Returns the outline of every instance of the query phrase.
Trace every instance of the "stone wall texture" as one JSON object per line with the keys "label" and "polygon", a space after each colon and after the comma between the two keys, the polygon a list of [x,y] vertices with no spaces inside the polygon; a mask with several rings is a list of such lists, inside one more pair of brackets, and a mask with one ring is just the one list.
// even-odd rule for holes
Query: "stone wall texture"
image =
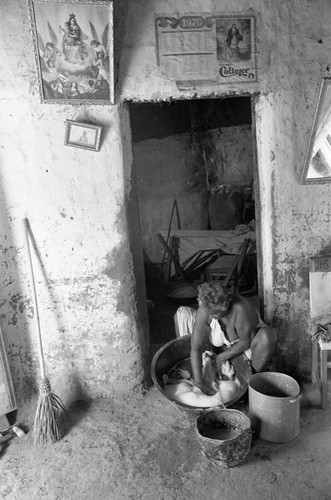
{"label": "stone wall texture", "polygon": [[[91,397],[128,393],[143,384],[149,364],[148,329],[144,302],[145,296],[135,196],[132,186],[132,148],[127,100],[147,101],[251,95],[253,99],[259,212],[260,284],[266,320],[275,325],[279,332],[278,369],[308,373],[310,364],[309,313],[309,258],[326,250],[330,244],[330,185],[299,185],[322,76],[330,76],[330,58],[331,38],[328,21],[331,17],[330,0],[233,0],[229,6],[217,1],[189,1],[181,6],[170,0],[128,0],[115,3],[115,104],[107,106],[41,104],[40,99],[26,1],[3,0],[1,4],[3,22],[0,37],[1,64],[0,127],[0,232],[1,272],[0,309],[1,325],[18,399],[25,399],[35,390],[39,371],[31,284],[22,220],[29,219],[37,247],[34,261],[46,368],[55,391],[69,399],[85,394]],[[161,72],[156,59],[155,14],[176,13],[180,8],[183,13],[199,12],[252,14],[256,16],[258,82],[181,90]],[[102,146],[98,153],[64,146],[65,119],[95,122],[103,126]]]}

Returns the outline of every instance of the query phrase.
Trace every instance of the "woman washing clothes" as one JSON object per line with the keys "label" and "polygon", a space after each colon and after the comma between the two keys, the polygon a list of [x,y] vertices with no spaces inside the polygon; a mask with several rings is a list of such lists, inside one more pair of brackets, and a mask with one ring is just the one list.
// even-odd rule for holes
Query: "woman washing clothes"
{"label": "woman washing clothes", "polygon": [[220,281],[204,282],[198,289],[198,310],[182,306],[177,311],[174,317],[177,337],[191,334],[191,361],[194,383],[204,394],[212,395],[211,389],[204,383],[202,373],[202,354],[212,346],[217,347],[225,346],[224,350],[216,356],[218,368],[223,363],[239,355],[244,353],[250,361],[252,369],[256,372],[263,371],[275,352],[277,341],[277,334],[275,330],[264,323],[258,313],[246,299],[237,293],[224,288]]}

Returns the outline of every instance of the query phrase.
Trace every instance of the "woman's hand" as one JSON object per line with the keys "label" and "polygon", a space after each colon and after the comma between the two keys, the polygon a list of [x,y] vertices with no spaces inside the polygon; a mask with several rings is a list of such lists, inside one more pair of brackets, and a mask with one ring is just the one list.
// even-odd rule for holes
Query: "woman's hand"
{"label": "woman's hand", "polygon": [[211,396],[215,395],[217,391],[208,385],[203,382],[194,382],[194,386],[201,390],[204,394]]}

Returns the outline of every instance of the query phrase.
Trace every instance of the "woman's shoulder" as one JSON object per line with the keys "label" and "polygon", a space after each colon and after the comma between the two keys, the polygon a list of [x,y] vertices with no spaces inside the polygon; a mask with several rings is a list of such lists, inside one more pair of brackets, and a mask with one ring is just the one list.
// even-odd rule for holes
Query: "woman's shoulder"
{"label": "woman's shoulder", "polygon": [[250,307],[250,304],[246,298],[241,295],[237,292],[236,291],[233,295],[232,300],[233,298],[233,305],[236,306],[241,307],[249,305]]}
{"label": "woman's shoulder", "polygon": [[238,295],[235,296],[233,303],[233,308],[237,315],[241,315],[244,314],[245,316],[248,315],[254,320],[258,318],[258,314],[256,310],[246,298],[242,296]]}
{"label": "woman's shoulder", "polygon": [[207,312],[200,306],[197,311],[196,315],[192,334],[191,339],[191,346],[198,346],[203,343],[208,341],[208,334],[210,330],[210,323],[211,319]]}
{"label": "woman's shoulder", "polygon": [[251,309],[252,307],[250,303],[248,302],[246,298],[236,293],[233,297],[232,304],[232,310],[238,313],[242,311],[246,311]]}
{"label": "woman's shoulder", "polygon": [[210,323],[212,319],[208,312],[206,310],[202,305],[199,305],[197,312],[196,319],[200,320],[202,322]]}

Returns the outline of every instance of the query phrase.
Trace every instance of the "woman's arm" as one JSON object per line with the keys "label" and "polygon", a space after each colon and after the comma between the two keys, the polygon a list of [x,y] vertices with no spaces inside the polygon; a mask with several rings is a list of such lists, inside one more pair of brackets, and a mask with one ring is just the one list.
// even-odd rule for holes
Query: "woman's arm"
{"label": "woman's arm", "polygon": [[202,352],[210,347],[209,335],[210,329],[210,319],[208,313],[199,306],[196,316],[191,339],[191,363],[194,381],[194,384],[205,393],[211,395],[215,394],[215,391],[212,391],[211,388],[206,386],[203,381],[202,372]]}
{"label": "woman's arm", "polygon": [[249,340],[248,342],[243,340],[239,340],[236,342],[230,347],[225,349],[224,351],[217,355],[217,363],[221,362],[222,363],[228,360],[230,360],[234,357],[242,353],[247,349],[248,349],[250,345],[250,344]]}

